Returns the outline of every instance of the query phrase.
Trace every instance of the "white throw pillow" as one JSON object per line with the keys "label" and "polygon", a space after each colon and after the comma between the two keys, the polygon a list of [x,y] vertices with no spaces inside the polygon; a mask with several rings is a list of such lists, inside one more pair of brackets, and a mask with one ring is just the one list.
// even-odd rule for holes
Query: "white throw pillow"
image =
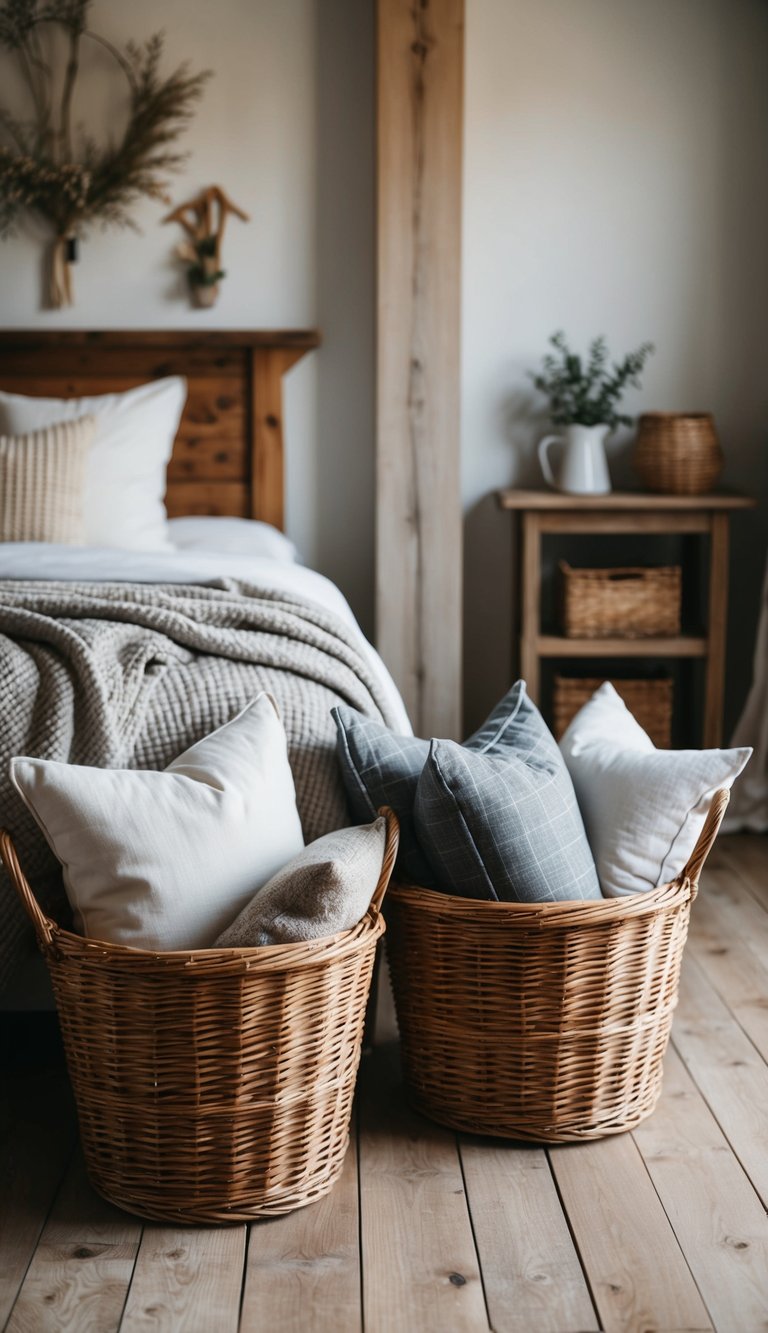
{"label": "white throw pillow", "polygon": [[186,381],[180,377],[168,377],[127,391],[83,398],[51,399],[0,392],[0,434],[24,434],[60,422],[87,416],[97,417],[97,429],[88,457],[83,503],[86,539],[88,545],[149,550],[172,549],[167,530],[167,517],[163,500],[166,487],[166,471],[186,398]]}
{"label": "white throw pillow", "polygon": [[231,721],[187,750],[163,771],[97,769],[32,758],[13,758],[11,778],[64,868],[64,880],[79,932],[101,940],[151,950],[195,949],[209,946],[263,885],[304,846],[283,726],[273,699],[263,692]]}
{"label": "white throw pillow", "polygon": [[283,562],[295,563],[297,559],[296,549],[292,542],[277,528],[267,522],[231,517],[189,516],[169,520],[168,529],[170,539],[176,549],[229,554],[272,559]]}
{"label": "white throw pillow", "polygon": [[715,791],[732,785],[752,754],[751,748],[704,750],[657,750],[610,683],[605,683],[576,715],[559,743],[575,788],[604,896],[615,897],[650,889],[674,879],[684,867],[696,843]]}

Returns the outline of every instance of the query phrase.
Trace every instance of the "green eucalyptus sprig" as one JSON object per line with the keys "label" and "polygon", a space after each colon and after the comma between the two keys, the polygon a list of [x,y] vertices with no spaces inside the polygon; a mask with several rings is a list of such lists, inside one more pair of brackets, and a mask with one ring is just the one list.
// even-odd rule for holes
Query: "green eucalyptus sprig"
{"label": "green eucalyptus sprig", "polygon": [[640,376],[647,359],[654,350],[653,343],[646,342],[621,360],[610,365],[606,339],[600,335],[591,341],[586,361],[570,350],[563,331],[558,331],[548,340],[556,352],[544,355],[541,372],[530,375],[536,388],[549,399],[551,420],[556,425],[580,424],[587,426],[605,424],[613,430],[620,425],[630,425],[633,419],[618,410],[626,386],[640,387]]}

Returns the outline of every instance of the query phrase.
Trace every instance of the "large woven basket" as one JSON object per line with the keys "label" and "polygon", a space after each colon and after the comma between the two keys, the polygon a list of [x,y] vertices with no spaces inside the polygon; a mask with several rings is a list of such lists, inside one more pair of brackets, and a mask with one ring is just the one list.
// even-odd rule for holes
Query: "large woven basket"
{"label": "large woven basket", "polygon": [[663,1061],[676,1002],[681,959],[700,871],[727,805],[727,792],[717,792],[692,858],[676,881],[649,892],[612,900],[534,905],[463,900],[413,886],[393,885],[387,898],[388,952],[400,1033],[406,1089],[415,1108],[440,1123],[468,1132],[543,1142],[595,1139],[629,1130],[652,1112],[660,1093]]}
{"label": "large woven basket", "polygon": [[[669,748],[671,744],[671,729],[673,702],[673,679],[667,675],[655,678],[611,679],[611,683],[637,721],[657,748]],[[585,678],[556,675],[554,679],[552,729],[558,741],[575,715],[607,678]]]}
{"label": "large woven basket", "polygon": [[723,456],[712,415],[707,413],[680,414],[656,412],[641,415],[632,462],[642,482],[650,491],[677,494],[701,494],[714,490],[723,466]]}
{"label": "large woven basket", "polygon": [[387,810],[387,842],[380,880],[366,916],[355,928],[319,941],[256,948],[155,953],[88,940],[61,928],[42,912],[21,869],[9,834],[0,832],[0,854],[33,924],[52,977],[89,1177],[102,1196],[139,1216],[190,1223],[238,1221],[284,1213],[328,1194],[341,1172],[347,1145],[366,1006],[377,943],[385,928],[379,911],[395,859],[398,837],[396,816]]}
{"label": "large woven basket", "polygon": [[563,631],[567,637],[594,638],[613,636],[630,639],[652,636],[674,636],[680,632],[682,578],[680,566],[652,567],[628,567],[601,569],[572,568],[566,561],[559,561],[561,579]]}

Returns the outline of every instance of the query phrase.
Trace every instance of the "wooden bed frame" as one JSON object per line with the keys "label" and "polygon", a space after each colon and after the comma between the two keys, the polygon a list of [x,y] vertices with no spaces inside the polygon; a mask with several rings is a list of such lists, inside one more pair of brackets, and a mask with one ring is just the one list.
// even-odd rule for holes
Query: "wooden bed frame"
{"label": "wooden bed frame", "polygon": [[85,396],[124,390],[163,376],[183,374],[188,382],[188,396],[168,471],[166,503],[170,516],[213,515],[246,517],[264,520],[283,530],[284,522],[284,481],[282,375],[321,341],[316,331],[70,331],[0,330],[0,388],[12,392],[51,397]]}

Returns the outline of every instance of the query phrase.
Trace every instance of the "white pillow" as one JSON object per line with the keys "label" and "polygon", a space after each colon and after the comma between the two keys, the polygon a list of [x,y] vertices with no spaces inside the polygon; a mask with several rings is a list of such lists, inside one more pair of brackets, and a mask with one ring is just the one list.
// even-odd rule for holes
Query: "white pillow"
{"label": "white pillow", "polygon": [[274,700],[263,692],[231,721],[187,750],[163,771],[109,770],[20,757],[11,760],[11,778],[64,868],[64,880],[78,931],[96,939],[151,950],[192,949],[209,946],[261,887],[304,846],[284,731]]}
{"label": "white pillow", "polygon": [[296,563],[297,555],[295,546],[279,529],[265,522],[231,517],[209,517],[191,516],[171,519],[168,525],[169,537],[175,548],[182,550],[195,550],[272,559],[284,562]]}
{"label": "white pillow", "polygon": [[575,788],[604,896],[615,897],[650,889],[674,879],[684,867],[696,843],[715,790],[730,787],[751,756],[751,748],[677,751],[657,750],[610,683],[605,682],[576,715],[559,743]]}
{"label": "white pillow", "polygon": [[149,550],[171,549],[163,500],[166,487],[166,471],[186,398],[186,381],[180,377],[169,377],[120,393],[68,399],[39,398],[0,392],[0,434],[24,434],[60,422],[87,416],[97,417],[97,429],[88,459],[83,504],[87,545]]}

